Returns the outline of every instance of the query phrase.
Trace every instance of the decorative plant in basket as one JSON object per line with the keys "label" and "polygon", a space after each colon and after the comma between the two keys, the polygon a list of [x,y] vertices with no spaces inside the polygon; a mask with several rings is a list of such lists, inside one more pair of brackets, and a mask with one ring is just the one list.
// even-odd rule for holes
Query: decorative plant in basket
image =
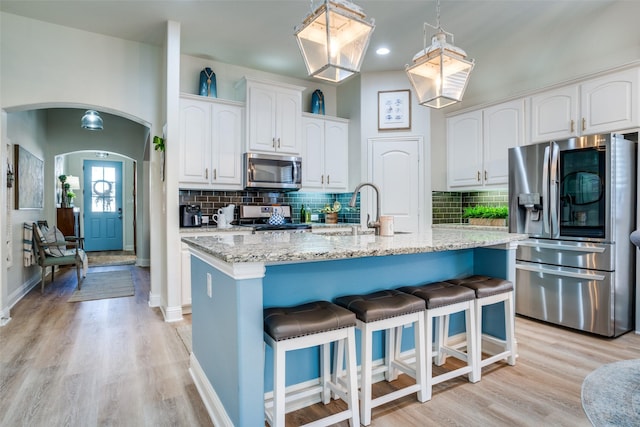
{"label": "decorative plant in basket", "polygon": [[325,223],[337,224],[338,220],[338,213],[342,207],[339,201],[333,201],[333,205],[327,204],[322,208],[318,211],[325,214]]}
{"label": "decorative plant in basket", "polygon": [[478,205],[476,206],[465,208],[462,217],[469,219],[469,224],[473,225],[506,226],[506,220],[508,217],[508,206],[486,206]]}

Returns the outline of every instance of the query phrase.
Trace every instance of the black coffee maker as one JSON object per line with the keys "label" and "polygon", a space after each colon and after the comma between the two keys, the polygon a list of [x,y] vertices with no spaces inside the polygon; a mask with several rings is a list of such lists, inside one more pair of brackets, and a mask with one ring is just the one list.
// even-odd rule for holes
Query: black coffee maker
{"label": "black coffee maker", "polygon": [[202,223],[201,205],[180,205],[180,227],[201,227]]}

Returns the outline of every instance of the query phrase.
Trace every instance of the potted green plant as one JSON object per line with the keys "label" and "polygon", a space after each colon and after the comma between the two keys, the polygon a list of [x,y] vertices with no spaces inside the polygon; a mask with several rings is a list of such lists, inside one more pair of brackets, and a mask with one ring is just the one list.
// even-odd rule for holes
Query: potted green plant
{"label": "potted green plant", "polygon": [[69,206],[73,206],[73,200],[76,196],[76,195],[73,191],[69,190],[68,190],[66,194],[67,196],[68,204]]}
{"label": "potted green plant", "polygon": [[468,207],[464,209],[462,217],[468,219],[470,225],[506,226],[506,220],[508,217],[508,206],[491,206],[475,205],[477,206]]}
{"label": "potted green plant", "polygon": [[339,201],[334,201],[333,205],[327,204],[322,208],[318,211],[325,215],[325,223],[336,224],[338,221],[338,213],[341,209],[341,205]]}

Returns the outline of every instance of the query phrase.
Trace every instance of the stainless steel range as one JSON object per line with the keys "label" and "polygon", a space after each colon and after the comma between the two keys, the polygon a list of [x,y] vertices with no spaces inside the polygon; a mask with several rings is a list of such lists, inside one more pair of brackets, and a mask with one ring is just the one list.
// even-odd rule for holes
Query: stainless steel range
{"label": "stainless steel range", "polygon": [[240,205],[239,212],[239,225],[252,228],[254,232],[279,232],[302,233],[311,231],[311,225],[306,223],[292,223],[291,206],[273,205]]}

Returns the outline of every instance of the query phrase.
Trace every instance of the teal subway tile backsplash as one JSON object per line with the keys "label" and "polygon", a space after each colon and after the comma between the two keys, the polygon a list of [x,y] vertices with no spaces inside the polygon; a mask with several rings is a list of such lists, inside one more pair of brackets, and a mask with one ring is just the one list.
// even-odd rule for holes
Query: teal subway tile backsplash
{"label": "teal subway tile backsplash", "polygon": [[[319,215],[319,220],[323,221],[323,215],[319,211],[327,204],[333,205],[336,200],[341,203],[342,208],[338,216],[338,221],[346,223],[360,223],[360,197],[359,194],[354,209],[347,206],[353,193],[320,193],[290,192],[282,193],[278,192],[244,191],[227,191],[189,190],[179,190],[179,204],[196,204],[201,205],[203,215],[214,215],[219,208],[232,204],[238,205],[269,205],[278,204],[291,206],[293,222],[300,222],[300,211],[303,204],[306,209],[311,209],[312,213]],[[238,209],[236,209],[234,220],[238,220]]]}

